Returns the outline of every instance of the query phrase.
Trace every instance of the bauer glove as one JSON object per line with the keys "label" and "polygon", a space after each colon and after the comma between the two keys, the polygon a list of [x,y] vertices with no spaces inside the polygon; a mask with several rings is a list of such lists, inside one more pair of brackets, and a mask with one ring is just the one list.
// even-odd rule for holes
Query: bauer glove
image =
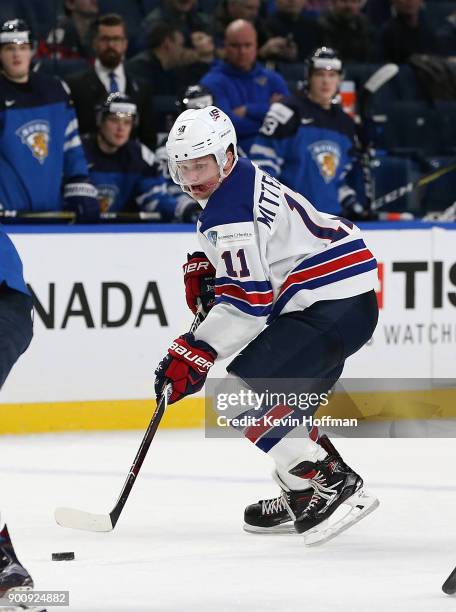
{"label": "bauer glove", "polygon": [[196,252],[188,256],[188,262],[183,266],[186,300],[187,304],[191,311],[196,314],[199,304],[201,304],[203,310],[203,314],[207,314],[213,306],[215,302],[214,283],[215,285],[215,269],[203,252]]}
{"label": "bauer glove", "polygon": [[169,381],[172,385],[172,391],[169,401],[170,405],[188,395],[194,394],[203,387],[209,370],[212,366],[217,356],[216,351],[204,341],[195,340],[193,333],[187,333],[176,338],[168,350],[168,354],[163,358],[155,371],[155,391],[158,398],[162,392],[164,387]]}

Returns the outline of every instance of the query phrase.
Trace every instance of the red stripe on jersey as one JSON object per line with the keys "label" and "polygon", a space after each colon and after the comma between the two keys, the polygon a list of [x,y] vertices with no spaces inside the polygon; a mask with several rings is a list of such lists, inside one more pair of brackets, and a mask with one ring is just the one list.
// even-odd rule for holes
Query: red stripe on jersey
{"label": "red stripe on jersey", "polygon": [[246,301],[253,305],[267,305],[273,302],[273,294],[271,290],[263,293],[255,292],[247,292],[242,288],[235,285],[226,285],[219,285],[215,287],[215,295],[217,296],[226,295],[232,297],[241,299]]}
{"label": "red stripe on jersey", "polygon": [[335,260],[330,261],[326,263],[315,266],[311,268],[295,272],[290,275],[282,286],[280,293],[280,295],[284,293],[289,286],[296,283],[303,282],[337,271],[355,264],[363,262],[372,259],[374,255],[366,248],[358,252],[346,255]]}
{"label": "red stripe on jersey", "polygon": [[255,444],[263,435],[274,428],[274,425],[270,425],[265,419],[265,417],[269,417],[272,419],[281,419],[293,413],[293,410],[285,405],[281,405],[279,404],[268,411],[264,417],[260,417],[255,425],[250,426],[245,430],[244,435],[245,437]]}

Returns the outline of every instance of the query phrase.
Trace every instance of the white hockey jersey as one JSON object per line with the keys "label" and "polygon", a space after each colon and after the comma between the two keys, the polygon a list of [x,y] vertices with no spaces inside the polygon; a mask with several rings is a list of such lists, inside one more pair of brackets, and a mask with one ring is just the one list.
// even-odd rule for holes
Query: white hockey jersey
{"label": "white hockey jersey", "polygon": [[220,358],[225,358],[238,351],[257,335],[263,327],[281,314],[304,309],[317,301],[347,298],[372,290],[377,286],[377,262],[363,241],[359,228],[347,220],[317,211],[304,197],[288,188],[246,159],[240,159],[230,175],[209,198],[198,223],[198,235],[202,248],[216,270],[215,290],[216,298],[215,305],[195,333],[195,337],[208,343],[216,350]]}

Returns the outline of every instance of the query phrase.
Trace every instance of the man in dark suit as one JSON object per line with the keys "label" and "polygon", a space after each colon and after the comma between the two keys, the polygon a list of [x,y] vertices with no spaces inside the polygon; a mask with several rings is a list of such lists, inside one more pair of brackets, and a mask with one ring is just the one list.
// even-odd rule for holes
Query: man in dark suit
{"label": "man in dark suit", "polygon": [[77,114],[81,133],[96,133],[95,115],[94,110],[95,106],[105,99],[107,94],[118,92],[128,95],[134,102],[138,108],[139,120],[137,135],[142,142],[151,148],[155,148],[155,130],[150,92],[148,84],[134,78],[124,66],[124,59],[128,44],[125,22],[121,16],[116,14],[105,14],[97,19],[95,26],[95,34],[93,42],[96,58],[94,66],[86,71],[69,77],[67,81],[71,91]]}

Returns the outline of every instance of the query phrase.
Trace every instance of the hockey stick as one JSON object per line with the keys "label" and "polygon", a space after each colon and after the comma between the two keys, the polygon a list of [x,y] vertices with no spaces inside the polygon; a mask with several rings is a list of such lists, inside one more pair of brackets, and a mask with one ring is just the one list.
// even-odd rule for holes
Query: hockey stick
{"label": "hockey stick", "polygon": [[454,595],[456,592],[456,567],[455,567],[445,582],[442,587],[443,592],[449,595]]}
{"label": "hockey stick", "polygon": [[370,102],[374,94],[398,73],[399,69],[398,65],[392,63],[388,63],[383,66],[372,75],[365,83],[359,95],[359,114],[361,126],[358,132],[357,145],[359,156],[359,160],[363,176],[364,190],[368,210],[372,210],[375,196],[375,188],[371,168],[371,164],[373,156],[372,145],[372,140],[369,135],[368,124],[368,111]]}
{"label": "hockey stick", "polygon": [[[172,389],[171,384],[167,384],[163,390],[134,460],[115,506],[109,514],[97,514],[65,507],[56,508],[54,515],[56,521],[60,526],[70,528],[96,532],[105,532],[113,530],[126,503],[159,425],[167,406]],[[194,332],[200,324],[204,318],[201,308],[199,308],[189,331]]]}
{"label": "hockey stick", "polygon": [[404,195],[426,185],[455,170],[456,168],[456,160],[450,164],[434,171],[428,174],[423,175],[421,178],[415,181],[411,181],[402,186],[397,188],[386,194],[376,199],[372,204],[371,210],[375,211],[397,200]]}
{"label": "hockey stick", "polygon": [[[72,211],[54,211],[32,212],[23,212],[15,210],[0,210],[0,221],[16,221],[20,223],[22,219],[23,221],[47,222],[57,222],[62,221],[75,224],[77,217],[76,213]],[[100,213],[100,221],[129,221],[133,222],[144,221],[148,222],[161,220],[161,213],[154,211],[150,212],[146,211],[140,211],[138,212],[108,212]]]}

